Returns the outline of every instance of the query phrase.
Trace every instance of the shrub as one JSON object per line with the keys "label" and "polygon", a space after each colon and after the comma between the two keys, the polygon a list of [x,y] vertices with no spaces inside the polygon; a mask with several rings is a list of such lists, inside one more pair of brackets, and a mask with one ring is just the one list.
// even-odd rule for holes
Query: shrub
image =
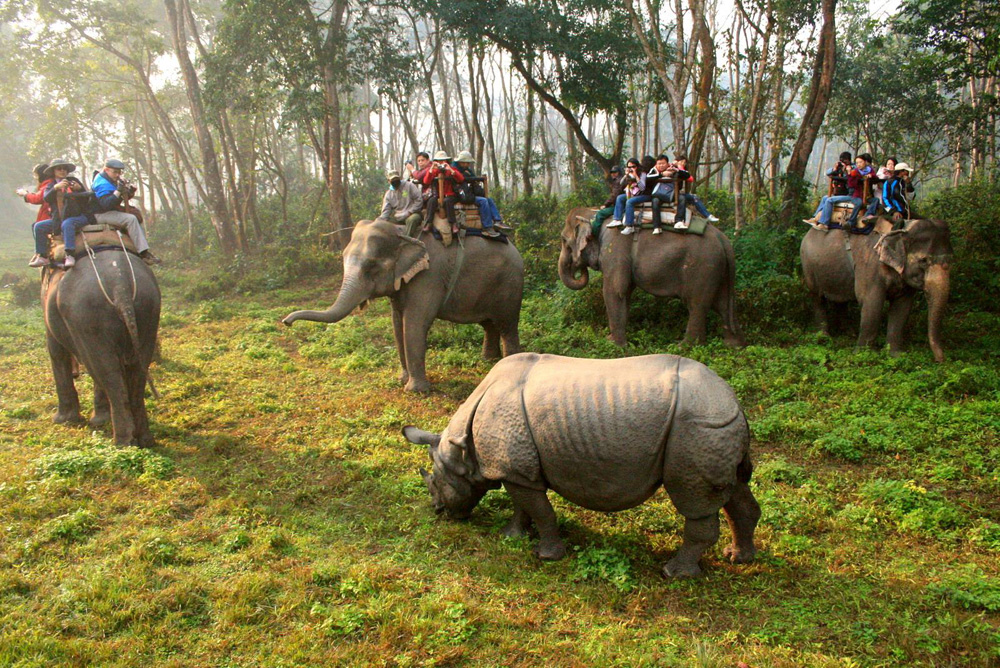
{"label": "shrub", "polygon": [[574,580],[578,581],[587,580],[603,580],[622,592],[628,592],[635,588],[636,582],[632,569],[631,563],[627,556],[616,549],[611,547],[598,548],[593,545],[579,551],[574,563]]}

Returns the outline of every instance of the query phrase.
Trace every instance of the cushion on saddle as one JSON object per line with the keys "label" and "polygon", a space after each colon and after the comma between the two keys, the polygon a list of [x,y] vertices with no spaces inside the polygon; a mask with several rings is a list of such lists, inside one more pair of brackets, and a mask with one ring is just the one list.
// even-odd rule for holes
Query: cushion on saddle
{"label": "cushion on saddle", "polygon": [[[125,231],[121,229],[121,235],[119,239],[118,230],[109,224],[86,225],[77,230],[75,255],[79,255],[84,252],[87,246],[94,248],[102,246],[108,246],[121,247],[123,242],[126,249],[133,252],[137,252],[135,245]],[[61,235],[52,234],[50,238],[50,258],[57,263],[65,260],[65,246]]]}

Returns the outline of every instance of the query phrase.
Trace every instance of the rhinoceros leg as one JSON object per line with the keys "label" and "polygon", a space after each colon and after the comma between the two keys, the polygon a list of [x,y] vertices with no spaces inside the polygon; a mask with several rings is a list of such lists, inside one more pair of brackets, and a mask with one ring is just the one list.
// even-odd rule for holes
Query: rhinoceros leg
{"label": "rhinoceros leg", "polygon": [[531,517],[522,509],[518,507],[515,511],[514,515],[510,521],[503,530],[503,534],[509,538],[519,538],[526,535],[531,525]]}
{"label": "rhinoceros leg", "polygon": [[675,556],[663,568],[664,575],[670,577],[698,576],[702,572],[698,562],[703,553],[717,542],[719,535],[719,521],[717,512],[709,516],[696,519],[686,518],[683,544]]}
{"label": "rhinoceros leg", "polygon": [[504,481],[503,485],[512,498],[517,513],[523,512],[534,522],[539,532],[540,539],[539,544],[535,551],[538,557],[545,560],[558,560],[564,557],[566,551],[564,543],[559,536],[556,515],[547,497],[545,490],[538,490],[532,489]]}
{"label": "rhinoceros leg", "polygon": [[730,499],[723,508],[731,529],[733,543],[725,548],[724,553],[733,563],[747,563],[753,560],[756,553],[754,542],[754,534],[757,523],[761,515],[761,510],[747,483],[738,482]]}

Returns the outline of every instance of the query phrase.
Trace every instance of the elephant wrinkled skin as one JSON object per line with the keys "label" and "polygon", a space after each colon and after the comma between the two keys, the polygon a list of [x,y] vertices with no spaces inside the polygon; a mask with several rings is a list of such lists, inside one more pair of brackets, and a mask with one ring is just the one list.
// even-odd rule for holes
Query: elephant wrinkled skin
{"label": "elephant wrinkled skin", "polygon": [[603,272],[603,293],[612,341],[625,347],[629,301],[636,286],[659,297],[679,297],[688,309],[689,317],[684,338],[687,342],[704,343],[706,338],[706,320],[710,310],[715,310],[721,317],[725,343],[734,347],[744,345],[743,335],[736,317],[734,284],[735,278],[735,261],[732,246],[727,237],[713,225],[708,225],[703,236],[668,232],[660,235],[645,232],[629,237],[608,229],[605,221],[599,241],[592,236],[588,220],[594,215],[591,209],[579,208],[570,211],[561,235],[561,249],[558,268],[561,280],[569,289],[580,290],[588,284],[590,269]]}
{"label": "elephant wrinkled skin", "polygon": [[80,405],[73,378],[72,361],[74,356],[85,365],[94,382],[94,412],[89,424],[97,428],[111,420],[115,442],[122,445],[153,446],[153,438],[149,428],[144,394],[148,371],[156,346],[161,303],[161,295],[156,279],[149,267],[137,257],[127,258],[124,250],[104,250],[91,257],[83,256],[70,271],[45,269],[41,296],[46,325],[46,337],[60,406],[54,420],[59,423],[80,421]]}
{"label": "elephant wrinkled skin", "polygon": [[724,552],[734,563],[750,562],[756,553],[753,536],[761,511],[748,485],[752,471],[749,428],[732,388],[711,370],[696,361],[668,354],[608,360],[593,360],[523,353],[499,362],[453,416],[440,436],[409,426],[402,431],[410,442],[428,445],[434,472],[422,471],[436,509],[458,519],[467,518],[488,490],[504,486],[514,501],[515,513],[504,534],[520,537],[533,522],[539,531],[538,555],[545,559],[559,559],[566,553],[546,491],[549,487],[571,502],[595,511],[618,511],[640,505],[663,486],[685,521],[683,546],[663,570],[666,575],[697,575],[699,557],[719,539],[718,510],[723,509],[731,526],[733,543]]}
{"label": "elephant wrinkled skin", "polygon": [[[928,339],[935,361],[945,360],[941,339],[941,327],[950,289],[950,265],[954,255],[947,224],[939,220],[921,219],[910,222],[904,230],[895,230],[883,236],[876,232],[866,236],[850,235],[842,231],[810,230],[801,241],[800,252],[804,282],[812,297],[815,317],[823,332],[829,331],[825,302],[839,303],[857,301],[861,307],[861,323],[857,343],[858,347],[875,345],[885,303],[889,302],[887,338],[891,355],[898,355],[902,349],[903,331],[917,293],[923,289],[928,303]],[[851,250],[845,248],[849,239]]]}
{"label": "elephant wrinkled skin", "polygon": [[426,232],[420,240],[407,236],[400,227],[386,220],[357,222],[343,255],[344,277],[336,302],[326,311],[295,311],[281,321],[288,326],[299,319],[335,324],[357,307],[378,296],[391,299],[395,341],[402,369],[401,380],[409,391],[429,391],[425,368],[426,341],[429,329],[436,318],[458,323],[479,323],[484,329],[483,357],[494,360],[501,356],[501,339],[506,356],[519,351],[518,325],[523,291],[523,260],[513,244],[490,241],[478,236],[464,238],[464,258],[454,278],[460,251],[458,242],[447,247]]}

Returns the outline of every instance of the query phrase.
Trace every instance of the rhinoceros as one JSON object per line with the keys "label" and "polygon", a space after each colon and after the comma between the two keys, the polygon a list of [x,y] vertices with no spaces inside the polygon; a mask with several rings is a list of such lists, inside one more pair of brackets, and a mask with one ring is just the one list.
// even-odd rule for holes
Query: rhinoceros
{"label": "rhinoceros", "polygon": [[753,537],[761,510],[749,487],[752,470],[747,422],[732,387],[702,363],[669,354],[602,360],[522,353],[500,360],[455,414],[440,436],[409,425],[402,430],[408,441],[429,446],[433,473],[421,469],[436,511],[460,520],[468,517],[487,491],[503,486],[513,499],[515,514],[503,532],[510,537],[523,536],[533,521],[540,535],[536,554],[543,559],[561,559],[566,548],[558,533],[556,517],[545,491],[551,488],[570,502],[595,511],[617,511],[635,507],[651,497],[662,484],[685,521],[683,545],[662,570],[666,576],[691,576],[700,574],[699,559],[719,538],[718,510],[724,509],[731,528],[732,544],[724,551],[733,563],[751,562],[756,552]]}

